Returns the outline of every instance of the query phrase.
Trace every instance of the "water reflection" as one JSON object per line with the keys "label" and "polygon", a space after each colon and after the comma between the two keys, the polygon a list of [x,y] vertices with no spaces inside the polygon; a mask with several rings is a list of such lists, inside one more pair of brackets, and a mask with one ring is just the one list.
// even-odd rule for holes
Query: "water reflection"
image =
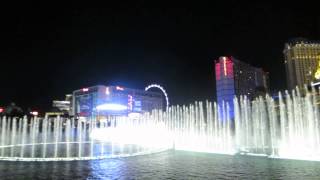
{"label": "water reflection", "polygon": [[290,160],[270,159],[262,157],[238,156],[219,155],[200,153],[196,153],[180,151],[168,151],[161,153],[141,156],[100,160],[86,161],[54,162],[0,162],[0,171],[1,179],[129,179],[141,179],[145,178],[150,179],[206,179],[210,178],[239,179],[314,179],[320,177],[320,162],[315,162]]}

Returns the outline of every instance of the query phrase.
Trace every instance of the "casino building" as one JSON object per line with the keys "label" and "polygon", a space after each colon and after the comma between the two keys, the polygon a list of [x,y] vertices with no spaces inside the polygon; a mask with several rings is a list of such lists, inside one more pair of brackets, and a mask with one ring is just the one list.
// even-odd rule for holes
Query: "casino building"
{"label": "casino building", "polygon": [[139,113],[148,112],[154,109],[163,109],[163,95],[160,93],[148,91],[140,90],[117,86],[112,86],[96,85],[98,86],[89,87],[76,90],[73,93],[72,111],[71,115],[78,117],[92,117],[115,116],[126,116],[132,113]]}
{"label": "casino building", "polygon": [[218,105],[221,107],[223,101],[228,103],[230,108],[230,118],[233,118],[234,116],[233,98],[236,96],[245,95],[250,99],[254,99],[256,97],[260,95],[264,95],[268,91],[269,87],[268,78],[268,74],[261,69],[262,68],[257,68],[250,65],[246,63],[236,59],[233,57],[227,57],[223,56],[218,59],[215,63],[216,87],[216,96]]}
{"label": "casino building", "polygon": [[303,38],[295,38],[286,43],[283,51],[284,55],[284,62],[286,70],[287,86],[289,90],[293,89],[297,87],[302,87],[305,85],[309,85],[316,82],[319,84],[320,78],[320,42],[308,40]]}

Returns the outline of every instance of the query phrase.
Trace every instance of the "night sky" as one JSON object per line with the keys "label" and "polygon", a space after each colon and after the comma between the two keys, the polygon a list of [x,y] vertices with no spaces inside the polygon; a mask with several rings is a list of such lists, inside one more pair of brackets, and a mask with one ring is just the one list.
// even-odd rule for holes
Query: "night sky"
{"label": "night sky", "polygon": [[157,4],[147,1],[137,1],[126,4],[80,4],[75,1],[69,4],[18,4],[13,4],[2,7],[1,14],[0,42],[1,46],[0,61],[0,75],[1,79],[0,94],[0,107],[12,102],[24,108],[30,107],[41,110],[47,110],[51,105],[52,99],[63,99],[65,94],[81,88],[99,84],[104,85],[121,85],[127,87],[143,89],[147,85],[151,83],[159,83],[167,90],[172,104],[188,104],[195,100],[215,99],[215,87],[213,66],[214,60],[223,55],[231,55],[243,61],[262,68],[270,73],[271,90],[285,89],[285,73],[282,50],[285,42],[292,38],[303,37],[314,40],[320,40],[320,18],[316,4],[302,5],[278,4],[256,2],[248,4],[233,1],[204,3],[189,4],[184,3]]}

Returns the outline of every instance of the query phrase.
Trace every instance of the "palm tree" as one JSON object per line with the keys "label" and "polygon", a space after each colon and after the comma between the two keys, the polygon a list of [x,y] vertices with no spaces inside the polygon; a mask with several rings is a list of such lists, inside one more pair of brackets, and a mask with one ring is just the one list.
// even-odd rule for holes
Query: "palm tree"
{"label": "palm tree", "polygon": [[5,108],[5,110],[4,114],[7,116],[23,116],[23,111],[21,107],[16,106],[16,105],[13,101],[10,105]]}

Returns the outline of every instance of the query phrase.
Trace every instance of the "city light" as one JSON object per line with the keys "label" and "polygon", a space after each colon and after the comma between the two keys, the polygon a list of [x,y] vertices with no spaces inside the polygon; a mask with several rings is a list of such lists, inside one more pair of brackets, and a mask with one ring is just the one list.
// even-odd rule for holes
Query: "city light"
{"label": "city light", "polygon": [[106,95],[110,95],[109,87],[106,87],[106,93],[105,91]]}
{"label": "city light", "polygon": [[29,113],[33,115],[35,116],[38,116],[39,113],[37,111],[33,111]]}
{"label": "city light", "polygon": [[320,62],[319,60],[318,66],[314,75],[315,79],[319,80],[320,78]]}
{"label": "city light", "polygon": [[128,109],[131,110],[133,109],[133,96],[132,95],[128,95]]}
{"label": "city light", "polygon": [[70,101],[60,101],[56,100],[54,101],[53,102],[53,103],[62,104],[70,104]]}
{"label": "city light", "polygon": [[123,91],[125,89],[123,87],[117,86],[116,85],[116,89],[119,90]]}
{"label": "city light", "polygon": [[89,91],[89,88],[83,88],[82,91],[85,92]]}
{"label": "city light", "polygon": [[4,112],[4,108],[0,107],[0,113]]}
{"label": "city light", "polygon": [[223,62],[224,60],[223,64],[224,62],[224,75],[227,76],[227,72],[226,61],[226,57],[223,57]]}
{"label": "city light", "polygon": [[107,110],[120,111],[128,109],[126,108],[128,107],[120,104],[105,103],[107,104],[98,105],[96,108],[98,110]]}

